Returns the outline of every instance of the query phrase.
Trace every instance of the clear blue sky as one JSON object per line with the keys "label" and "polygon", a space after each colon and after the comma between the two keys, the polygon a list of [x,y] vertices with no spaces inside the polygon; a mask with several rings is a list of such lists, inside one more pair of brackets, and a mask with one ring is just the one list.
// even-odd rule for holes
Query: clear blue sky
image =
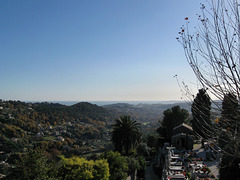
{"label": "clear blue sky", "polygon": [[176,81],[173,77],[177,73],[180,80],[193,81],[193,74],[186,61],[182,47],[176,40],[180,26],[185,23],[184,17],[188,17],[194,23],[196,19],[196,13],[200,12],[200,0],[0,0],[0,7],[0,81],[0,99],[11,100],[68,101],[107,101],[112,100],[116,101],[147,100],[180,100],[181,93]]}

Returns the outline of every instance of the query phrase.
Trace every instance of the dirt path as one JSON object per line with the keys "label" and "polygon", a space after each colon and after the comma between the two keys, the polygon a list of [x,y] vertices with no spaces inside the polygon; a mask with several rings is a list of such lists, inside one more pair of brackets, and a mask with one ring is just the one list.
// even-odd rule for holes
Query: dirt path
{"label": "dirt path", "polygon": [[146,167],[145,174],[145,180],[160,180],[160,178],[156,175],[155,174],[153,170],[152,163],[151,165]]}

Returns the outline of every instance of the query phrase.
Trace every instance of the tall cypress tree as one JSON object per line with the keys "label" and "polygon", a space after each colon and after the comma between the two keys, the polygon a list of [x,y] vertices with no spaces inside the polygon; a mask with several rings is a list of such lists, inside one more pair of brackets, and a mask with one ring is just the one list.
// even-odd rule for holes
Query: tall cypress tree
{"label": "tall cypress tree", "polygon": [[224,98],[222,102],[222,107],[221,118],[219,122],[220,127],[223,129],[220,134],[218,142],[220,147],[222,148],[223,152],[222,160],[220,164],[220,179],[238,179],[240,176],[239,166],[240,162],[240,158],[236,158],[230,154],[238,155],[240,152],[240,147],[239,140],[234,140],[237,139],[240,125],[240,119],[239,104],[237,98],[234,94],[230,93],[224,95]]}
{"label": "tall cypress tree", "polygon": [[220,124],[222,128],[233,133],[238,130],[237,129],[239,116],[239,106],[237,98],[234,94],[230,93],[229,93],[225,95],[222,104],[222,108]]}
{"label": "tall cypress tree", "polygon": [[192,107],[191,109],[193,118],[192,123],[193,130],[204,139],[207,139],[211,137],[212,133],[211,128],[212,130],[212,124],[210,118],[211,112],[210,114],[211,108],[211,103],[210,98],[207,93],[205,89],[200,89],[192,105]]}

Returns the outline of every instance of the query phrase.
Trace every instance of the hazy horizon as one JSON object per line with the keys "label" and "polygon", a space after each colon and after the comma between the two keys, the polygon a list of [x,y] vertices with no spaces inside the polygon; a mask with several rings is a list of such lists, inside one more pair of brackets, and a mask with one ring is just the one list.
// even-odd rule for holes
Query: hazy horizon
{"label": "hazy horizon", "polygon": [[93,104],[95,104],[99,106],[114,104],[120,103],[124,103],[133,105],[144,104],[171,104],[180,103],[184,103],[184,101],[177,101],[171,100],[173,101],[24,101],[22,102],[31,103],[29,102],[34,103],[45,103],[43,102],[52,103],[57,103],[69,106],[79,103],[83,102],[87,102]]}

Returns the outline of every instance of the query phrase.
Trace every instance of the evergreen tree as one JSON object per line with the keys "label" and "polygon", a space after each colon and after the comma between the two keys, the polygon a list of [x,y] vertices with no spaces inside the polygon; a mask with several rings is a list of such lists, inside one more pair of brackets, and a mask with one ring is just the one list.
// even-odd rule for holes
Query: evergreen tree
{"label": "evergreen tree", "polygon": [[225,95],[222,104],[222,108],[220,124],[222,128],[233,133],[237,130],[239,118],[239,106],[237,98],[234,94],[230,93],[229,93]]}
{"label": "evergreen tree", "polygon": [[32,180],[51,179],[57,179],[55,176],[57,171],[56,167],[53,163],[49,163],[46,156],[46,152],[44,150],[40,149],[30,149],[28,153],[23,155],[20,160],[17,161],[14,166],[11,172],[6,178],[6,179],[13,180]]}
{"label": "evergreen tree", "polygon": [[231,93],[229,93],[225,95],[222,103],[222,107],[221,118],[219,122],[219,126],[224,130],[219,132],[220,133],[218,142],[220,146],[224,153],[223,152],[222,160],[220,164],[220,179],[236,179],[240,176],[239,167],[240,162],[240,158],[238,158],[231,156],[231,154],[235,154],[235,155],[239,154],[240,150],[240,148],[239,141],[234,140],[238,137],[237,136],[239,131],[240,124],[239,126],[239,106],[237,98],[238,97]]}
{"label": "evergreen tree", "polygon": [[239,179],[240,175],[239,166],[240,162],[240,158],[236,158],[225,154],[222,157],[222,159],[220,163],[220,167],[221,166],[219,173],[220,171],[220,180],[235,180]]}
{"label": "evergreen tree", "polygon": [[159,132],[160,136],[165,137],[167,142],[170,142],[172,134],[172,129],[177,126],[188,121],[189,116],[189,112],[182,108],[181,110],[180,106],[175,106],[170,109],[165,110],[163,114],[164,114],[164,117],[162,123],[161,121],[161,126],[159,127],[157,131]]}
{"label": "evergreen tree", "polygon": [[191,109],[193,118],[192,123],[193,130],[199,135],[203,138],[206,139],[211,137],[212,133],[211,128],[212,130],[212,124],[210,119],[211,103],[210,98],[206,92],[206,90],[204,89],[200,89],[196,97],[193,102],[192,107]]}

